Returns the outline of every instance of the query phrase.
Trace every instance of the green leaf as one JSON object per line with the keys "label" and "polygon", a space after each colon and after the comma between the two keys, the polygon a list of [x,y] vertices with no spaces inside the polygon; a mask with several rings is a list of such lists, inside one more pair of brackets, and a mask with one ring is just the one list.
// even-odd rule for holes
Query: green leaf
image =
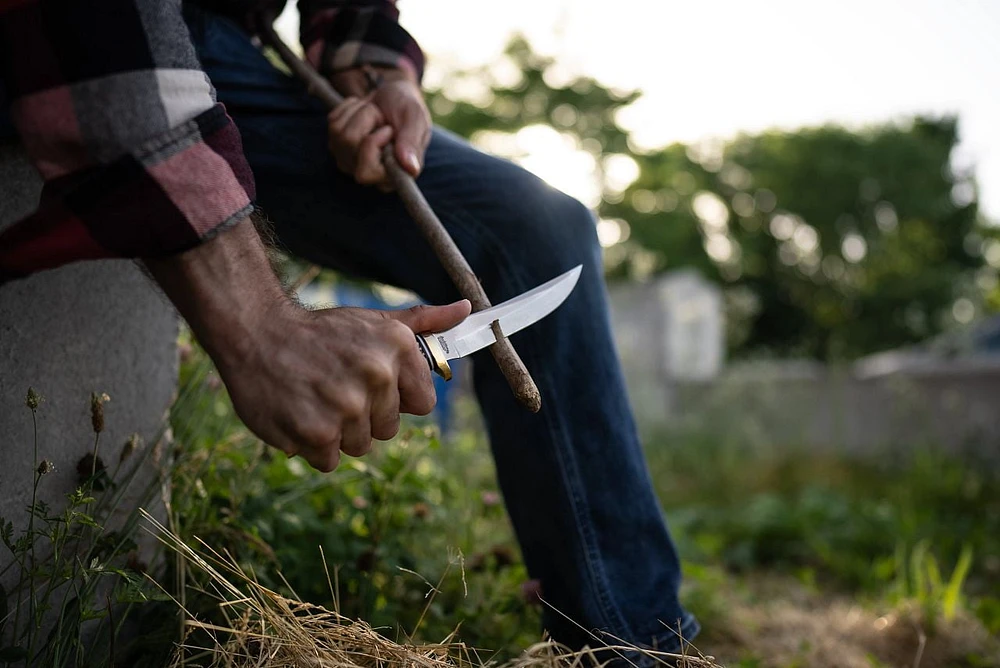
{"label": "green leaf", "polygon": [[945,621],[951,621],[956,614],[963,585],[972,564],[973,552],[971,546],[966,545],[963,549],[944,593],[942,604]]}
{"label": "green leaf", "polygon": [[85,621],[105,618],[108,614],[108,610],[105,608],[92,609],[88,608],[81,611],[81,621]]}
{"label": "green leaf", "polygon": [[13,547],[12,542],[13,538],[13,525],[11,521],[7,521],[0,515],[0,538],[9,549],[13,551]]}
{"label": "green leaf", "polygon": [[916,545],[911,553],[910,562],[910,573],[912,580],[912,589],[911,594],[919,600],[923,600],[927,590],[926,579],[926,572],[924,566],[927,546],[926,542],[922,541]]}
{"label": "green leaf", "polygon": [[928,592],[934,595],[943,589],[943,582],[937,562],[933,555],[928,554],[926,560],[926,569],[928,584]]}
{"label": "green leaf", "polygon": [[77,512],[73,512],[70,518],[70,522],[80,524],[97,529],[102,529],[101,525],[94,521],[92,517],[84,513]]}

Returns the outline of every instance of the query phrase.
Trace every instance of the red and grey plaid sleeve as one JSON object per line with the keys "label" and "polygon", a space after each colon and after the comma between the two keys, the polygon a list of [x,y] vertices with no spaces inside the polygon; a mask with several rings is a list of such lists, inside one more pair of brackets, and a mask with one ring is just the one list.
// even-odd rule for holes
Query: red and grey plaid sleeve
{"label": "red and grey plaid sleeve", "polygon": [[365,64],[400,68],[411,71],[419,81],[422,76],[425,59],[419,45],[399,24],[395,0],[300,0],[299,6],[302,17],[301,41],[310,62],[326,75]]}
{"label": "red and grey plaid sleeve", "polygon": [[38,211],[0,232],[0,282],[81,259],[162,257],[189,249],[251,213],[255,185],[235,126],[215,97],[215,91],[200,67],[181,15],[180,0],[0,0],[0,74],[13,122],[30,157],[46,182]]}

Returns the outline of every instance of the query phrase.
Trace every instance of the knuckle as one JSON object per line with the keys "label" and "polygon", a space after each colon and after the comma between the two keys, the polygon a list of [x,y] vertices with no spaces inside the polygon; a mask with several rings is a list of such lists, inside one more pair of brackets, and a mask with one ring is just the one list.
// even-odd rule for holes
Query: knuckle
{"label": "knuckle", "polygon": [[367,133],[365,132],[363,127],[360,127],[356,124],[351,124],[342,132],[342,140],[345,145],[352,153],[356,152]]}
{"label": "knuckle", "polygon": [[331,442],[334,438],[336,430],[327,425],[316,423],[298,423],[296,427],[295,434],[298,444],[309,449],[317,449],[322,448]]}
{"label": "knuckle", "polygon": [[388,386],[394,384],[396,379],[396,375],[394,367],[388,360],[380,356],[369,358],[364,371],[367,378],[370,384],[380,386]]}
{"label": "knuckle", "polygon": [[395,320],[389,321],[388,334],[392,343],[403,350],[407,349],[413,344],[414,338],[414,334],[410,327],[403,323]]}
{"label": "knuckle", "polygon": [[381,109],[373,102],[370,101],[366,103],[363,111],[369,119],[370,118],[375,123],[380,123],[384,122],[384,116]]}
{"label": "knuckle", "polygon": [[345,420],[354,419],[362,415],[365,411],[365,407],[366,403],[364,398],[360,393],[352,392],[341,394],[339,402],[342,415]]}
{"label": "knuckle", "polygon": [[379,422],[379,424],[373,426],[372,434],[374,438],[385,441],[391,439],[399,432],[400,426],[400,417],[397,413],[394,417],[385,419]]}

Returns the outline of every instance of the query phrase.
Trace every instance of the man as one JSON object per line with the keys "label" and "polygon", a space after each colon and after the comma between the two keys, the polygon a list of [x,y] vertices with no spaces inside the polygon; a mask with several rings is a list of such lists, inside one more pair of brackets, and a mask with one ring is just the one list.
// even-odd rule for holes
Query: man
{"label": "man", "polygon": [[429,373],[412,333],[450,328],[470,312],[466,301],[393,313],[359,309],[304,310],[287,298],[267,262],[263,245],[248,218],[255,200],[271,220],[283,245],[304,258],[345,272],[411,289],[431,303],[451,303],[458,295],[396,197],[388,192],[378,150],[390,141],[495,301],[506,300],[581,263],[585,268],[575,291],[554,314],[512,338],[544,397],[542,412],[532,415],[517,404],[489,355],[476,357],[474,377],[504,495],[530,575],[541,582],[547,630],[570,647],[602,644],[604,631],[625,642],[673,651],[697,632],[697,623],[678,604],[679,562],[651,486],[613,347],[593,219],[585,207],[514,165],[482,154],[449,133],[433,128],[419,88],[424,56],[400,25],[392,0],[301,0],[305,53],[349,100],[329,114],[294,80],[275,69],[252,42],[253,12],[235,0],[208,7],[153,0],[107,0],[91,3],[56,0],[8,0],[0,14],[3,84],[13,124],[47,185],[38,212],[0,235],[0,282],[83,258],[138,257],[180,311],[216,363],[241,418],[262,440],[327,472],[335,468],[342,452],[356,457],[397,432],[400,412],[427,414],[435,402]]}

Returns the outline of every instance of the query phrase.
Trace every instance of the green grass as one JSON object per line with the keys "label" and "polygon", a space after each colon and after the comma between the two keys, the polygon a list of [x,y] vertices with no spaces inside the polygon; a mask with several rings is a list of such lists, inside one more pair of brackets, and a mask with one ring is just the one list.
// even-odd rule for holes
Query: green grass
{"label": "green grass", "polygon": [[[286,587],[302,598],[365,619],[394,638],[413,633],[429,587],[448,571],[416,635],[427,641],[439,641],[460,625],[461,638],[470,644],[511,656],[538,638],[540,612],[520,599],[520,585],[527,578],[505,513],[493,502],[497,488],[486,441],[475,419],[466,415],[456,437],[444,444],[419,420],[404,436],[359,460],[349,459],[330,477],[310,470],[299,461],[276,456],[249,438],[233,417],[223,392],[217,389],[191,395],[196,404],[175,407],[174,428],[186,452],[194,454],[175,474],[179,496],[193,505],[177,511],[182,535],[196,535],[234,552],[269,586]],[[761,594],[755,581],[784,577],[811,596],[849,598],[871,608],[915,606],[928,633],[961,611],[972,611],[990,632],[1000,632],[1000,562],[1000,472],[967,455],[960,457],[927,450],[877,460],[775,447],[766,452],[720,444],[692,435],[659,434],[647,439],[647,454],[654,482],[686,565],[686,604],[710,626],[725,627],[732,598],[719,592],[738,592],[750,601]],[[324,575],[320,547],[336,580],[336,602]],[[189,363],[185,383],[194,383],[204,367]]]}
{"label": "green grass", "polygon": [[[646,439],[650,469],[685,564],[684,601],[707,628],[698,645],[709,654],[718,648],[733,666],[840,665],[839,659],[825,659],[824,643],[839,649],[856,640],[854,651],[870,665],[898,665],[897,649],[911,666],[915,640],[900,630],[893,646],[885,645],[888,631],[914,626],[927,636],[928,665],[992,665],[1000,650],[987,636],[1000,631],[1000,471],[972,457],[920,451],[883,459],[862,459],[776,447],[764,452],[721,444],[690,434],[658,434]],[[522,599],[521,586],[528,578],[499,498],[489,448],[471,404],[463,405],[457,435],[442,443],[429,421],[409,420],[401,436],[362,459],[345,458],[334,475],[320,474],[261,445],[240,424],[203,353],[183,343],[182,390],[170,416],[176,443],[170,527],[187,541],[202,540],[218,552],[228,552],[264,585],[368,622],[390,638],[439,642],[457,629],[461,640],[497,659],[508,658],[540,639],[540,609]],[[180,617],[174,602],[155,599],[136,606],[134,617],[145,631],[128,665],[163,665],[178,638]],[[172,558],[160,582],[196,616],[208,620],[219,616],[203,575]],[[844,626],[858,605],[868,617],[863,627]],[[887,619],[903,620],[880,635],[870,629]]]}
{"label": "green grass", "polygon": [[899,576],[911,552],[918,551],[947,569],[955,567],[964,553],[972,561],[963,588],[974,597],[1000,591],[1000,503],[1000,469],[969,454],[960,457],[930,450],[915,451],[889,460],[852,458],[834,453],[807,453],[791,448],[764,453],[706,442],[662,437],[651,441],[647,451],[654,482],[686,559],[700,563],[716,563],[735,573],[765,568],[793,574],[841,592],[881,595],[899,591]]}

